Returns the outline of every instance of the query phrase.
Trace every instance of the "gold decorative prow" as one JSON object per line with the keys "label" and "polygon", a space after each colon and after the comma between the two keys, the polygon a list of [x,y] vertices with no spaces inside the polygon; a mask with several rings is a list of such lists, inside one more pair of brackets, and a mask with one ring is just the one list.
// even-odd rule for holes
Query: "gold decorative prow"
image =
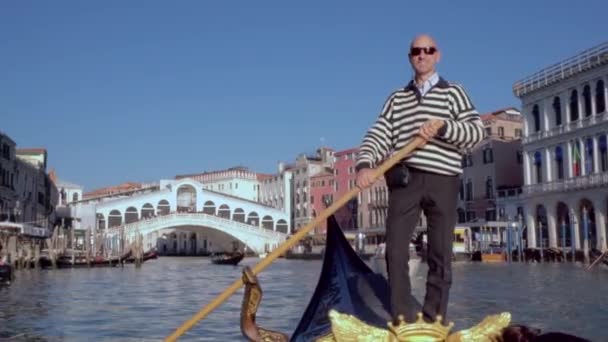
{"label": "gold decorative prow", "polygon": [[391,322],[387,323],[388,330],[369,325],[353,316],[340,313],[332,309],[329,313],[331,324],[331,334],[319,338],[315,342],[434,342],[489,342],[496,341],[501,335],[503,329],[509,325],[511,318],[510,313],[504,313],[488,316],[476,326],[448,335],[455,323],[451,322],[446,326],[441,323],[442,317],[438,316],[434,323],[428,323],[423,320],[422,313],[418,313],[416,322],[410,323],[405,322],[403,316],[399,316],[399,321],[396,326]]}

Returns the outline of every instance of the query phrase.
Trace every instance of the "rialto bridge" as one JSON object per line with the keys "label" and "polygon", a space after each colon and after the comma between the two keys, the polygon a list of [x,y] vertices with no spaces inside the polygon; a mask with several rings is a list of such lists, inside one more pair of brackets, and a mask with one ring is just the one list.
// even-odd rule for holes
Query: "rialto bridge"
{"label": "rialto bridge", "polygon": [[203,184],[190,179],[163,180],[157,189],[116,199],[101,201],[94,205],[95,225],[99,231],[105,231],[116,237],[123,232],[129,241],[139,234],[143,235],[144,249],[156,247],[161,254],[170,254],[192,255],[213,252],[230,251],[236,245],[257,253],[269,252],[283,242],[291,231],[289,224],[289,214],[274,208],[259,203],[204,189]]}

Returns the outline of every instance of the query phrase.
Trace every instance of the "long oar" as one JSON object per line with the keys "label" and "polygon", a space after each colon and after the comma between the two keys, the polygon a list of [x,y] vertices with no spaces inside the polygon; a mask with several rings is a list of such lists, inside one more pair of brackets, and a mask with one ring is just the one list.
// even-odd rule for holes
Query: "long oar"
{"label": "long oar", "polygon": [[597,263],[601,260],[607,255],[608,255],[608,251],[604,251],[600,256],[596,258],[594,262],[585,269],[587,271],[588,271]]}
{"label": "long oar", "polygon": [[[257,264],[252,270],[255,275],[259,274],[277,258],[291,248],[311,230],[315,227],[319,225],[361,191],[360,187],[355,187],[319,214],[315,219],[299,230],[290,238]],[[195,325],[199,321],[205,317],[232,295],[243,285],[243,280],[239,278],[223,292],[214,299],[213,301],[203,308],[195,315],[175,330],[165,341],[174,341]],[[374,170],[373,176],[374,180],[381,176],[393,166],[408,155],[415,149],[425,142],[423,138],[416,136],[411,142],[395,153],[388,159]]]}

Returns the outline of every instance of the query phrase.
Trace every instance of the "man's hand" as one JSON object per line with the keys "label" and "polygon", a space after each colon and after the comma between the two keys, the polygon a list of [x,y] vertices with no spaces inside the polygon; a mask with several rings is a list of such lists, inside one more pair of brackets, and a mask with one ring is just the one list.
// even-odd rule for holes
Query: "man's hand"
{"label": "man's hand", "polygon": [[427,142],[436,136],[440,128],[441,129],[445,124],[444,120],[437,119],[432,119],[427,121],[420,127],[419,134],[423,139]]}
{"label": "man's hand", "polygon": [[374,172],[373,170],[368,168],[365,168],[360,170],[357,174],[356,181],[356,185],[362,190],[371,186],[375,181],[373,177]]}

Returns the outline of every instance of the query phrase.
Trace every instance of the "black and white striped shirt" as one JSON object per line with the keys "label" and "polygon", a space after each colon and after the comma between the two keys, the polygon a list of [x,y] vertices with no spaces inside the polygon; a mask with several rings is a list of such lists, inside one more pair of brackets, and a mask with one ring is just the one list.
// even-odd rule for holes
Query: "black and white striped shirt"
{"label": "black and white striped shirt", "polygon": [[441,78],[423,97],[412,81],[406,86],[392,93],[386,101],[378,118],[366,134],[359,149],[356,166],[357,171],[363,168],[373,168],[389,157],[391,153],[402,148],[413,138],[418,134],[421,125],[429,119],[440,119],[446,122],[436,138],[431,140],[423,147],[417,149],[403,161],[409,166],[426,171],[447,175],[457,175],[462,173],[462,154],[463,150],[472,148],[483,140],[485,131],[479,114],[461,85],[450,83]]}

